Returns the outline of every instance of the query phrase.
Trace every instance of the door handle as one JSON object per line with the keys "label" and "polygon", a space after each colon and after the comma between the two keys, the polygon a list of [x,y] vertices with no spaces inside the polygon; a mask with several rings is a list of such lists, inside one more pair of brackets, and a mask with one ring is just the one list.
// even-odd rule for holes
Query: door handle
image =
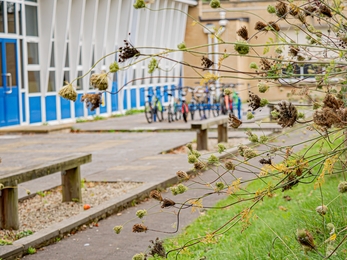
{"label": "door handle", "polygon": [[9,83],[11,83],[6,85],[8,86],[9,85],[10,86],[10,90],[8,90],[7,89],[6,94],[11,94],[12,92],[12,74],[10,73],[6,73],[5,76],[9,78]]}

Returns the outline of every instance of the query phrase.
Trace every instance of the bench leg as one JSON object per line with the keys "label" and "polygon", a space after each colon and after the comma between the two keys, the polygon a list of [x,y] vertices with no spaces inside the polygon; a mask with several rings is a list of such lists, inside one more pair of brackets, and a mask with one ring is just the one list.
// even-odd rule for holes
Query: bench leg
{"label": "bench leg", "polygon": [[208,138],[207,129],[203,130],[198,130],[197,133],[197,150],[208,150]]}
{"label": "bench leg", "polygon": [[81,185],[80,167],[78,165],[78,167],[64,171],[63,171],[61,175],[62,177],[62,201],[65,202],[73,201],[78,202],[82,202]]}
{"label": "bench leg", "polygon": [[16,230],[20,229],[19,228],[18,203],[18,191],[17,187],[12,187],[14,188],[7,188],[0,190],[1,195],[0,196],[0,229],[11,230],[11,229]]}
{"label": "bench leg", "polygon": [[225,124],[221,124],[219,125],[218,126],[218,143],[223,142],[227,143],[228,141],[228,132],[227,125]]}

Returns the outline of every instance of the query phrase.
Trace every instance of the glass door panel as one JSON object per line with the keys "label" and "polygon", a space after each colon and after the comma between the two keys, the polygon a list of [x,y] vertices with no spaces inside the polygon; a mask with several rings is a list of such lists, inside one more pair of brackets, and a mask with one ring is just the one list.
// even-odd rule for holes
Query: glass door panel
{"label": "glass door panel", "polygon": [[0,126],[6,126],[18,124],[20,123],[19,116],[19,94],[17,82],[17,41],[10,39],[0,39],[0,71],[1,75],[0,94]]}

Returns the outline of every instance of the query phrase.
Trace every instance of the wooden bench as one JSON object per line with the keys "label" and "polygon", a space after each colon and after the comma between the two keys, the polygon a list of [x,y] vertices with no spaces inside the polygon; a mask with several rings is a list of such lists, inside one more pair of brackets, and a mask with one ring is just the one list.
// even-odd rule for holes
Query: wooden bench
{"label": "wooden bench", "polygon": [[207,150],[208,148],[208,130],[211,126],[218,125],[218,143],[221,142],[228,142],[228,129],[227,125],[229,116],[228,118],[227,114],[226,116],[221,116],[201,121],[202,122],[195,122],[191,124],[191,129],[196,130],[197,134],[197,150]]}
{"label": "wooden bench", "polygon": [[21,183],[52,174],[57,172],[61,172],[62,186],[62,202],[73,201],[82,201],[81,188],[80,165],[91,162],[91,154],[76,153],[71,155],[38,165],[25,168],[13,173],[10,173],[0,176],[0,229],[12,229],[16,230],[19,229],[18,204],[18,190],[17,185]]}

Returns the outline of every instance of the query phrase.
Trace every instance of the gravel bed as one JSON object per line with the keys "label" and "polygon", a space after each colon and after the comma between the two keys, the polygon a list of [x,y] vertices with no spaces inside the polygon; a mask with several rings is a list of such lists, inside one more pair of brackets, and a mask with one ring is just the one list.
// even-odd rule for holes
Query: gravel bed
{"label": "gravel bed", "polygon": [[127,182],[117,182],[113,183],[97,182],[84,182],[82,190],[83,203],[73,202],[62,202],[61,186],[49,191],[39,192],[33,197],[21,201],[18,206],[19,210],[19,216],[20,226],[19,230],[14,231],[6,230],[0,230],[0,247],[1,245],[1,240],[12,241],[22,237],[46,228],[51,225],[64,220],[78,214],[84,210],[84,207],[87,203],[90,207],[94,207],[103,203],[110,199],[128,192],[130,190],[142,185],[141,183]]}
{"label": "gravel bed", "polygon": [[[235,147],[236,147],[241,144],[246,143],[249,141],[248,138],[230,138],[227,143],[223,143],[227,149],[229,149]],[[198,151],[202,154],[205,154],[213,152],[216,152],[218,149],[218,140],[213,138],[209,138],[208,141],[208,150]],[[168,152],[166,153],[171,154],[186,154],[188,153],[188,149],[186,146],[182,146]],[[197,145],[196,142],[193,142],[192,145],[193,149],[196,149]]]}

